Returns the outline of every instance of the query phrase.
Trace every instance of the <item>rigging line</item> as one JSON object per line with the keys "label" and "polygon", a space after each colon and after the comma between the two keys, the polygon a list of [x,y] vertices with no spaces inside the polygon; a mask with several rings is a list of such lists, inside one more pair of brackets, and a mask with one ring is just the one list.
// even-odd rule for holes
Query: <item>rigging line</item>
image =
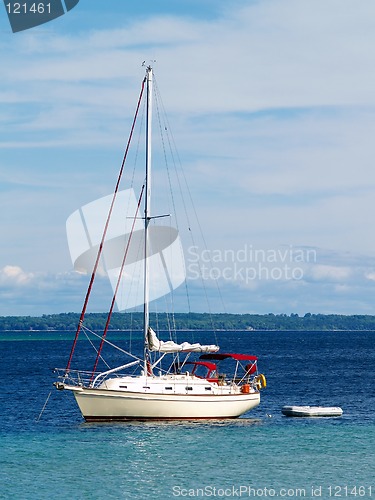
{"label": "rigging line", "polygon": [[[136,330],[140,327],[137,321],[137,318],[133,318],[133,313],[141,312],[137,308],[137,304],[134,305],[131,301],[132,297],[139,298],[140,292],[142,273],[141,265],[132,266],[132,267],[133,271],[129,277],[130,282],[128,285],[127,293],[125,297],[124,296],[123,290],[121,290],[121,297],[124,310],[134,308],[131,314],[131,332]],[[137,247],[133,246],[133,251],[137,256],[141,255],[142,242],[140,237],[139,242]],[[128,305],[130,301],[132,305]]]}
{"label": "rigging line", "polygon": [[[153,330],[157,333],[158,338],[160,338],[159,317],[159,313],[158,309],[157,300],[154,306],[154,310],[150,315],[150,323],[151,323],[156,326],[153,326]],[[151,362],[152,366],[156,361],[157,354],[150,351],[149,352]],[[160,364],[159,367],[160,369]]]}
{"label": "rigging line", "polygon": [[91,383],[94,377],[94,374],[97,368],[98,363],[104,343],[105,338],[107,334],[115,303],[116,298],[122,277],[123,271],[125,264],[134,230],[135,225],[140,206],[145,186],[143,184],[141,191],[138,202],[131,229],[127,243],[117,281],[110,308],[102,337],[101,343],[100,343],[94,365],[90,382]]}
{"label": "rigging line", "polygon": [[[183,173],[183,171],[177,149],[169,123],[168,118],[163,102],[161,94],[157,86],[157,84],[155,81],[155,88],[158,92],[157,96],[160,101],[160,106],[163,112],[163,116],[166,124],[165,128],[166,134],[165,134],[168,144],[172,162],[178,185],[181,199],[187,224],[189,232],[191,232],[191,225],[189,216],[180,180],[180,177],[176,165],[175,153],[181,170]],[[185,280],[185,291],[187,300],[188,310],[191,313],[190,295],[187,280]],[[170,191],[172,191],[171,183],[170,178],[170,174],[167,163],[167,169],[170,186]],[[173,191],[171,195],[172,199],[173,205],[175,208],[174,200]],[[178,228],[177,214],[176,211],[174,207],[177,225]],[[165,154],[164,140],[163,142],[164,156]],[[187,186],[187,182],[184,176],[185,186]],[[162,138],[164,138],[164,134],[161,131]],[[191,195],[190,198],[191,202],[193,205]],[[157,99],[157,105],[159,102]]]}
{"label": "rigging line", "polygon": [[[156,327],[153,329],[157,332],[158,336],[159,336],[161,329],[159,322],[159,317],[160,317],[163,327],[163,318],[165,315],[165,321],[167,326],[167,330],[169,334],[169,339],[172,340],[176,341],[175,335],[172,335],[176,333],[172,331],[170,324],[167,299],[167,295],[165,295],[164,298],[166,306],[166,311],[163,313],[158,311],[158,303],[159,302],[155,301],[154,306],[155,321]],[[171,290],[169,295],[173,295],[173,290]]]}
{"label": "rigging line", "polygon": [[[183,205],[186,219],[193,247],[197,247],[194,235],[191,229],[191,225],[185,200],[183,193],[182,186],[180,180],[180,176],[178,172],[176,162],[174,157],[173,150],[169,134],[166,134],[168,142],[177,181]],[[204,238],[202,230],[199,223],[199,219],[197,214],[195,208],[188,186],[186,178],[183,173],[183,170],[181,166],[181,162],[178,155],[176,150],[177,157],[179,161],[180,169],[182,173],[186,188],[187,187],[191,205],[192,205],[197,223],[204,243],[205,248],[207,248]],[[202,285],[205,295],[206,301],[210,316],[212,329],[215,334],[215,340],[217,344],[216,331],[215,326],[212,319],[212,314],[210,309],[210,305],[207,292],[202,276],[202,271],[200,267],[199,268]],[[190,301],[190,297],[189,290],[187,280],[185,280],[185,291],[187,298],[188,304],[188,308],[189,314],[191,311]],[[168,173],[168,177],[170,184],[170,190],[171,186],[169,169],[167,168]],[[173,207],[174,205],[174,199],[172,194]],[[167,122],[167,118],[165,114],[165,118]],[[173,323],[174,321],[174,314],[173,316]],[[164,140],[163,142],[163,148],[164,146]],[[172,138],[173,141],[173,135]]]}
{"label": "rigging line", "polygon": [[[212,329],[214,333],[215,339],[215,343],[218,344],[217,331],[214,322],[210,303],[208,294],[203,275],[202,268],[201,264],[198,258],[197,264],[198,266],[201,284],[203,289],[210,319]],[[203,240],[205,250],[207,250],[207,246],[199,220],[198,216],[195,209],[193,204],[193,210],[196,217],[197,224],[201,234],[202,242]],[[195,243],[195,239],[191,231],[191,237],[194,247],[198,248]],[[217,280],[214,280],[217,287],[218,287]],[[220,295],[221,298],[221,292]]]}
{"label": "rigging line", "polygon": [[132,343],[133,325],[133,312],[130,312],[130,322],[129,339],[129,350],[132,351]]}
{"label": "rigging line", "polygon": [[143,105],[140,117],[139,129],[138,134],[138,138],[137,145],[135,149],[135,155],[133,165],[133,169],[131,178],[130,183],[130,187],[134,187],[134,183],[136,168],[138,162],[138,158],[140,149],[140,145],[142,136],[142,132],[144,128],[144,124],[143,126],[145,115],[145,111],[146,103],[144,99],[143,101]]}
{"label": "rigging line", "polygon": [[[190,230],[190,224],[188,215],[177,171],[176,164],[171,143],[168,132],[169,128],[168,119],[166,112],[164,108],[163,101],[155,79],[154,86],[155,98],[160,134],[162,142],[165,163],[168,177],[169,189],[173,210],[175,216],[177,228],[179,231],[179,224],[172,186],[171,173],[169,166],[164,137],[166,136],[166,139],[169,147],[169,151],[179,187],[180,195],[183,204],[185,215],[189,230]],[[188,311],[191,312],[189,289],[187,283],[187,279],[184,280],[185,294],[187,302]],[[163,119],[165,124],[164,128],[166,133],[164,135],[160,117],[163,113]],[[180,247],[181,256],[183,261],[185,261],[184,250]],[[175,327],[174,315],[173,317],[174,329]],[[159,100],[160,104],[161,113],[159,109]],[[174,335],[176,338],[176,333],[174,330]],[[171,291],[173,295],[173,290],[171,290]]]}
{"label": "rigging line", "polygon": [[38,423],[46,407],[52,392],[51,390],[50,392],[47,397],[47,398],[39,415],[37,419],[36,420]]}
{"label": "rigging line", "polygon": [[133,134],[145,86],[146,78],[143,78],[141,89],[129,137],[123,158],[122,163],[116,184],[112,200],[103,232],[96,259],[89,284],[86,294],[84,304],[82,309],[75,336],[68,361],[65,372],[68,373],[71,365],[71,363],[85,315],[94,280],[103,248],[104,243],[113,209],[120,183],[129,149]]}
{"label": "rigging line", "polygon": [[[187,191],[190,201],[194,214],[195,218],[203,243],[205,250],[209,249],[208,248],[200,222],[192,196],[186,177],[182,168],[181,167],[182,176],[184,180]],[[214,280],[218,293],[224,312],[227,312],[219,284],[217,279]],[[207,299],[208,307],[210,308],[209,302]],[[211,319],[212,323],[213,323],[212,317]],[[179,162],[180,160],[178,156]],[[200,271],[201,273],[201,268]]]}
{"label": "rigging line", "polygon": [[174,309],[174,290],[171,290],[169,294],[164,296],[165,310],[165,319],[167,326],[168,331],[170,340],[172,340],[178,343],[177,336],[177,332],[175,320]]}
{"label": "rigging line", "polygon": [[[161,115],[159,109],[159,99],[158,101],[159,93],[155,83],[154,92],[157,115],[160,135],[162,146],[164,158],[167,174],[170,193],[173,210],[176,219],[177,229],[178,227],[178,221],[177,214],[174,197],[173,193],[172,186],[170,171],[169,167],[168,160],[162,127],[161,120]],[[173,160],[173,154],[172,157]]]}
{"label": "rigging line", "polygon": [[[166,135],[168,143],[172,161],[175,171],[180,193],[184,209],[186,219],[190,231],[190,221],[181,185],[179,176],[176,167],[175,152],[182,172],[181,162],[173,136],[171,132],[171,128],[169,124],[168,118],[163,102],[160,92],[155,81],[155,88],[158,93],[158,98],[160,102],[160,106],[162,110],[166,125],[165,127]],[[187,185],[186,177],[185,179],[185,184]],[[172,142],[170,141],[172,136]],[[164,142],[163,147],[164,149]],[[165,149],[164,152],[165,155]]]}
{"label": "rigging line", "polygon": [[[169,125],[167,128],[168,133],[167,136],[175,170],[176,176],[180,191],[186,218],[189,226],[190,237],[194,246],[195,246],[195,239],[191,230],[190,220],[187,209],[184,196],[182,195],[183,191],[180,181],[180,176],[177,170],[176,161],[175,162],[173,151],[176,154],[181,173],[194,215],[205,250],[208,248],[200,222],[186,177],[181,162],[175,142],[173,134]],[[216,328],[214,324],[210,303],[208,296],[206,287],[204,283],[201,267],[199,265],[202,286],[205,294],[205,297],[210,317],[212,329],[215,335],[216,341],[217,342]],[[227,312],[219,284],[217,279],[214,279],[217,290],[224,312]],[[185,284],[187,296],[189,301],[188,285],[186,280]],[[164,113],[167,124],[168,122],[167,115],[164,109]],[[161,105],[164,105],[160,96]],[[191,312],[190,307],[190,300],[189,303],[189,312]],[[172,140],[172,145],[170,141],[170,140]]]}
{"label": "rigging line", "polygon": [[157,302],[155,304],[155,317],[156,331],[159,335],[160,330],[159,325],[159,314]]}
{"label": "rigging line", "polygon": [[[130,309],[137,306],[133,305],[129,306],[132,296],[137,297],[139,296],[140,292],[142,272],[141,266],[137,265],[133,267],[133,272],[129,278],[130,282],[126,291],[126,297],[121,289],[121,297],[123,306],[123,310]],[[137,256],[141,255],[142,250],[142,242],[140,237],[139,242],[137,247],[135,247],[133,242],[133,251]],[[136,320],[133,321],[135,322],[131,324],[131,330],[139,328]],[[134,217],[138,220],[140,217]],[[135,327],[132,326],[135,323]]]}
{"label": "rigging line", "polygon": [[[91,345],[95,352],[98,353],[98,349],[97,349],[85,330],[85,327],[83,327],[83,330],[87,340]],[[106,362],[102,356],[100,356],[100,357],[104,363],[107,367],[107,368],[111,368],[109,364]],[[90,330],[86,329],[88,332],[93,333]]]}
{"label": "rigging line", "polygon": [[[141,361],[142,359],[121,348],[115,344],[114,344],[106,339],[105,338],[105,343],[125,354],[137,360]],[[91,330],[86,327],[83,326],[83,329],[86,330],[96,337],[101,338],[101,335],[98,334]],[[91,371],[89,372],[84,372],[86,373],[90,373],[91,375]],[[108,365],[107,365],[108,367],[110,366]]]}
{"label": "rigging line", "polygon": [[176,326],[175,326],[173,310],[174,305],[173,304],[173,290],[170,295],[171,301],[171,306],[172,312],[169,312],[169,299],[166,295],[165,299],[166,313],[166,318],[170,339],[175,341],[176,343],[178,342],[177,337]]}
{"label": "rigging line", "polygon": [[[163,111],[163,105],[160,93],[156,83],[155,81],[154,88],[155,100],[160,134],[168,180],[170,194],[173,211],[174,217],[175,215],[177,229],[179,230],[179,225],[177,212],[176,208],[175,199],[173,192],[172,186],[171,173],[169,166],[168,159],[164,137],[166,135],[169,147],[169,151],[171,156],[172,162],[175,166],[175,163],[173,153],[168,136],[168,133],[164,134],[162,125],[161,120],[161,114],[159,108],[159,98],[160,100],[161,108]],[[172,310],[171,314],[172,316],[173,330],[169,327],[170,338],[172,338],[172,333],[175,338],[177,337],[175,320],[174,311],[174,291],[171,286],[171,298]],[[185,288],[187,297],[188,307],[189,312],[190,310],[190,299],[186,282],[185,279]],[[163,115],[166,121],[165,111]],[[165,127],[166,132],[168,131],[168,127]],[[180,192],[182,195],[181,190],[180,188]],[[183,196],[180,197],[183,199]],[[184,258],[184,255],[181,256]],[[176,173],[176,167],[175,170]]]}

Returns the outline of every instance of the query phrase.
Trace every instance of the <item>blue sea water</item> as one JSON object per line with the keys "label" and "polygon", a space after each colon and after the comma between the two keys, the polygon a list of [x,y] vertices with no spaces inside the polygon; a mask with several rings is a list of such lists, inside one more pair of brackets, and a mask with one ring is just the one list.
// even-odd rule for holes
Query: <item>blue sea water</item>
{"label": "blue sea water", "polygon": [[[260,406],[238,420],[199,422],[170,422],[87,424],[82,419],[71,394],[57,391],[51,386],[54,380],[53,367],[65,367],[73,336],[56,332],[8,332],[0,334],[1,371],[0,484],[0,499],[106,499],[243,498],[375,498],[375,469],[374,446],[375,401],[374,378],[375,363],[374,346],[375,332],[218,332],[218,340],[223,351],[251,353],[259,356],[259,370],[266,374],[268,386],[262,393]],[[281,407],[287,404],[341,406],[345,412],[341,418],[286,418],[281,413]],[[205,341],[205,334],[194,333],[195,340]],[[44,412],[40,413],[51,390],[51,394]],[[115,333],[120,338],[125,334]]]}

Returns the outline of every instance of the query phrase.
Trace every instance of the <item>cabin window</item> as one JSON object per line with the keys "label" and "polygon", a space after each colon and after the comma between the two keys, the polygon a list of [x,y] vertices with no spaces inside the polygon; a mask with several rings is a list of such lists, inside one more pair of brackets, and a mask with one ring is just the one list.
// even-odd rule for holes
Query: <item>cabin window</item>
{"label": "cabin window", "polygon": [[189,391],[193,390],[193,387],[187,387],[189,386],[185,387],[186,390],[191,390]]}
{"label": "cabin window", "polygon": [[127,389],[129,387],[126,385],[121,385],[118,387]]}
{"label": "cabin window", "polygon": [[148,386],[143,386],[143,389],[150,389],[150,387]]}
{"label": "cabin window", "polygon": [[165,390],[171,390],[174,388],[170,387],[165,387]]}
{"label": "cabin window", "polygon": [[207,391],[211,391],[213,389],[210,387],[205,387],[206,392]]}

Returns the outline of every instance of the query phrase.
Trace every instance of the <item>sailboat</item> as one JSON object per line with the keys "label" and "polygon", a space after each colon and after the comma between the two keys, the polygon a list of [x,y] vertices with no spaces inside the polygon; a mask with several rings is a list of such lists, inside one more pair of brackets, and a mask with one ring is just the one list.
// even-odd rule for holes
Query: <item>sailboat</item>
{"label": "sailboat", "polygon": [[[153,68],[147,65],[140,98],[145,88],[146,96],[146,156],[145,180],[134,219],[139,219],[138,212],[144,192],[143,243],[144,261],[143,289],[143,356],[132,355],[129,361],[118,366],[101,371],[97,369],[113,309],[117,287],[112,302],[106,326],[97,352],[93,370],[89,372],[72,369],[72,359],[80,331],[84,326],[84,318],[88,299],[100,259],[106,236],[106,232],[112,209],[111,205],[96,259],[86,297],[67,365],[65,369],[56,369],[58,376],[54,384],[58,390],[63,390],[72,392],[85,421],[102,421],[184,419],[222,419],[237,418],[260,404],[260,390],[266,386],[266,380],[264,374],[258,374],[256,356],[242,353],[221,353],[219,346],[185,342],[179,343],[172,340],[161,341],[150,324],[149,302],[150,278],[149,262],[150,244],[150,221],[152,217],[150,211],[151,189],[151,140]],[[221,374],[220,366],[229,362],[233,364],[230,375]],[[117,182],[114,197],[115,198],[119,182]],[[127,259],[125,250],[123,264]],[[119,272],[120,281],[122,267]]]}

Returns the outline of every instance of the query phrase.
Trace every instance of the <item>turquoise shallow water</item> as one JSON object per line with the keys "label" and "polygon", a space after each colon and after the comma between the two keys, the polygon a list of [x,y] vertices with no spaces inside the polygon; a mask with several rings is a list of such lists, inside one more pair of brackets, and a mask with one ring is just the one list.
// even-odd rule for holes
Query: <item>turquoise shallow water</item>
{"label": "turquoise shallow water", "polygon": [[127,498],[131,499],[183,497],[186,491],[205,489],[207,493],[217,490],[234,490],[233,494],[223,496],[229,498],[241,487],[251,487],[257,490],[294,491],[306,492],[304,498],[309,498],[312,488],[322,488],[324,498],[329,498],[329,488],[361,486],[368,488],[373,484],[374,470],[373,448],[374,428],[368,425],[360,428],[331,421],[296,422],[281,424],[246,419],[229,423],[213,424],[141,424],[79,425],[53,432],[9,434],[2,438],[3,462],[1,472],[2,498],[96,498]]}
{"label": "turquoise shallow water", "polygon": [[[0,439],[1,449],[0,498],[33,499],[53,498],[57,499],[232,498],[375,498],[374,471],[374,368],[373,333],[320,333],[237,332],[220,334],[219,341],[225,351],[235,344],[239,352],[251,352],[260,356],[260,369],[267,374],[269,385],[263,393],[260,407],[239,420],[222,422],[87,424],[82,421],[71,395],[53,391],[41,419],[37,419],[51,387],[53,375],[48,368],[63,365],[71,343],[57,336],[36,340],[11,340],[11,334],[3,335],[0,345],[2,360],[1,422]],[[282,416],[280,410],[284,404],[327,404],[340,406],[345,410],[342,418],[296,419]]]}

